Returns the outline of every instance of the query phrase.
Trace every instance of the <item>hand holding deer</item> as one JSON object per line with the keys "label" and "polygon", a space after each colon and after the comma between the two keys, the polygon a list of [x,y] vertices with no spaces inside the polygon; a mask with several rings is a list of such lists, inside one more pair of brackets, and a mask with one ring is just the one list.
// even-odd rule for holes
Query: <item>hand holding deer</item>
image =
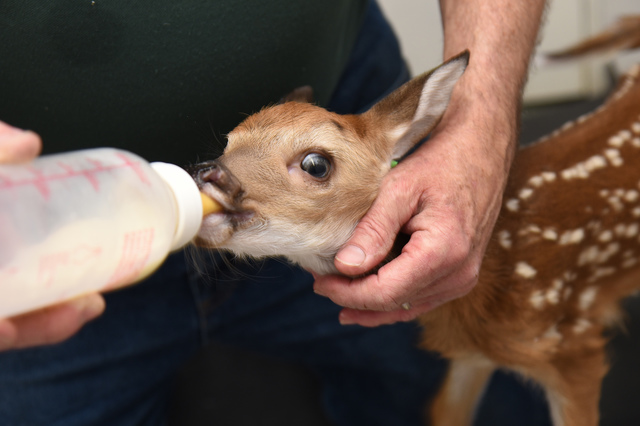
{"label": "hand holding deer", "polygon": [[[410,235],[411,239],[401,255],[373,275],[352,279],[334,276],[317,277],[315,291],[348,308],[339,315],[342,322],[371,326],[409,320],[449,300],[465,295],[477,282],[477,272],[500,206],[500,201],[516,141],[520,93],[545,1],[534,1],[516,5],[507,1],[471,1],[462,6],[459,2],[442,0],[441,5],[444,27],[444,57],[451,57],[468,47],[473,53],[473,61],[452,96],[451,105],[440,124],[434,130],[430,140],[385,177],[380,188],[380,196],[358,226],[345,251],[338,253],[336,266],[342,274],[352,277],[370,272],[385,257],[399,230]],[[512,40],[506,46],[504,39]]]}
{"label": "hand holding deer", "polygon": [[[503,159],[494,155],[482,155],[476,150],[495,144],[494,140],[477,141],[485,133],[469,131],[463,122],[459,125],[446,125],[415,153],[405,159],[384,178],[380,190],[380,194],[363,220],[356,229],[364,228],[360,236],[352,238],[363,248],[370,251],[378,247],[380,251],[359,268],[342,264],[339,251],[336,265],[341,272],[353,276],[370,270],[385,257],[399,231],[412,236],[400,255],[373,274],[354,279],[334,276],[316,278],[315,291],[327,296],[339,305],[347,307],[341,314],[340,320],[343,324],[356,322],[366,326],[409,320],[451,299],[463,296],[475,285],[480,262],[500,205],[501,194],[506,176]],[[410,302],[411,310],[400,309],[404,302]]]}

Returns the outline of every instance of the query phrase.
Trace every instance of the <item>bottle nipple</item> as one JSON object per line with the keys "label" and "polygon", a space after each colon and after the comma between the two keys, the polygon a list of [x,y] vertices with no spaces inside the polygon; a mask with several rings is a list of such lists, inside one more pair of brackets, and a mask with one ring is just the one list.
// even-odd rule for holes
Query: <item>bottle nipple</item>
{"label": "bottle nipple", "polygon": [[200,195],[202,200],[203,212],[203,217],[213,213],[223,212],[223,206],[212,198],[201,192]]}

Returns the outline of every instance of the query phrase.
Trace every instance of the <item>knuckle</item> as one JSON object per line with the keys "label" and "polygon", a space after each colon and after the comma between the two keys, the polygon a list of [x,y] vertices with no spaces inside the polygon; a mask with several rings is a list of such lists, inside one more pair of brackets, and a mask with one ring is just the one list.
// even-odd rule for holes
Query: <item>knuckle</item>
{"label": "knuckle", "polygon": [[380,287],[372,294],[375,305],[378,310],[386,311],[390,311],[397,310],[402,302],[400,293],[393,285],[385,285]]}
{"label": "knuckle", "polygon": [[464,237],[460,237],[452,241],[450,247],[448,256],[452,264],[459,265],[463,264],[467,261],[471,254],[472,249],[472,245],[470,239]]}
{"label": "knuckle", "polygon": [[367,235],[373,244],[386,246],[389,240],[391,239],[388,234],[387,226],[385,222],[379,214],[375,215],[372,215],[358,224],[358,228]]}

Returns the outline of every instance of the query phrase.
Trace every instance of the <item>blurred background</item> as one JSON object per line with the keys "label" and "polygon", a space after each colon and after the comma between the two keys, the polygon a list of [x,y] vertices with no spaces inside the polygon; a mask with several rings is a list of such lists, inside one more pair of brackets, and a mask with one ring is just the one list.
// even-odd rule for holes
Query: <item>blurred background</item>
{"label": "blurred background", "polygon": [[[329,425],[322,412],[318,384],[315,378],[303,368],[216,344],[202,350],[180,373],[172,406],[170,424],[177,426],[201,426],[289,425],[322,426]],[[521,143],[529,143],[587,112],[596,108],[608,93],[615,76],[628,70],[632,64],[640,63],[640,51],[618,55],[609,64],[603,60],[589,60],[566,66],[549,68],[533,67],[526,90]],[[601,425],[612,426],[640,425],[640,298],[626,300],[625,307],[628,313],[627,330],[616,333],[611,345],[611,370],[604,382],[601,403]],[[551,2],[546,21],[542,31],[539,51],[552,51],[566,47],[600,31],[624,14],[640,14],[640,0],[556,0]],[[414,75],[432,68],[441,62],[442,40],[438,2],[434,0],[379,0],[384,12],[391,21],[401,41],[405,56]]]}
{"label": "blurred background", "polygon": [[[640,14],[640,1],[634,0],[550,0],[545,22],[542,30],[539,51],[546,52],[564,48],[597,33],[614,22],[620,16],[626,14]],[[413,73],[417,74],[437,66],[442,60],[442,30],[438,2],[433,0],[378,0],[386,15],[392,23],[401,42],[405,56]],[[603,60],[592,60],[569,66],[546,68],[533,68],[525,94],[525,104],[535,105],[577,100],[600,96],[607,90],[609,82]],[[640,62],[640,51],[632,53],[622,54],[613,60],[615,69],[625,71],[632,64]]]}

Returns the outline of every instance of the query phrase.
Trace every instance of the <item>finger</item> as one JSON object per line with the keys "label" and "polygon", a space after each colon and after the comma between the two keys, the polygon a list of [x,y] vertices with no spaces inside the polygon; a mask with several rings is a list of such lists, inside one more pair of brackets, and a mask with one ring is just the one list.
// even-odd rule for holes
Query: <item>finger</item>
{"label": "finger", "polygon": [[346,308],[341,311],[339,316],[339,320],[342,325],[356,324],[367,327],[376,327],[382,325],[392,324],[398,322],[406,322],[414,320],[421,315],[433,310],[450,301],[454,300],[467,294],[475,286],[475,281],[465,282],[464,285],[452,284],[451,281],[456,281],[458,277],[447,277],[428,287],[429,292],[428,296],[419,298],[417,302],[415,300],[410,302],[407,308],[403,308],[385,312],[366,310],[361,310]]}
{"label": "finger", "polygon": [[317,293],[327,297],[340,306],[363,310],[389,311],[396,309],[410,297],[411,289],[405,289],[406,283],[414,283],[416,270],[410,270],[405,257],[401,256],[390,264],[386,265],[379,270],[377,274],[370,275],[360,278],[354,279],[338,276],[322,276],[315,281],[314,289]]}
{"label": "finger", "polygon": [[401,309],[385,312],[358,310],[347,308],[343,309],[339,315],[339,320],[342,325],[356,324],[367,327],[376,327],[382,325],[387,325],[399,322],[406,322],[414,320],[420,315],[427,312],[433,308],[428,302],[411,307],[409,310]]}
{"label": "finger", "polygon": [[35,133],[31,131],[26,131],[9,126],[4,123],[0,122],[0,163],[19,163],[28,161],[36,157],[41,150],[42,143],[40,137]]}
{"label": "finger", "polygon": [[410,219],[415,210],[416,201],[407,199],[410,192],[399,179],[395,179],[381,189],[380,193],[367,213],[358,224],[352,236],[337,254],[335,260],[335,266],[341,273],[351,276],[361,275],[371,270],[382,261],[392,248],[395,239],[402,226]]}
{"label": "finger", "polygon": [[74,300],[27,314],[0,321],[0,350],[15,349],[57,343],[67,339],[77,332],[84,324],[100,315],[104,311],[105,305],[104,300],[100,294],[91,294]]}
{"label": "finger", "polygon": [[478,283],[480,262],[476,262],[471,258],[459,267],[454,269],[451,273],[436,280],[427,287],[421,288],[416,295],[416,299],[420,300],[431,299],[440,299],[445,301],[464,296],[470,292]]}
{"label": "finger", "polygon": [[320,277],[316,280],[314,288],[316,292],[329,298],[340,306],[363,310],[389,311],[397,309],[401,304],[411,300],[421,288],[427,288],[434,281],[451,273],[454,267],[459,264],[458,255],[458,250],[453,250],[448,240],[444,242],[424,231],[414,233],[400,255],[392,261],[379,269],[378,273],[355,279],[333,276]]}

